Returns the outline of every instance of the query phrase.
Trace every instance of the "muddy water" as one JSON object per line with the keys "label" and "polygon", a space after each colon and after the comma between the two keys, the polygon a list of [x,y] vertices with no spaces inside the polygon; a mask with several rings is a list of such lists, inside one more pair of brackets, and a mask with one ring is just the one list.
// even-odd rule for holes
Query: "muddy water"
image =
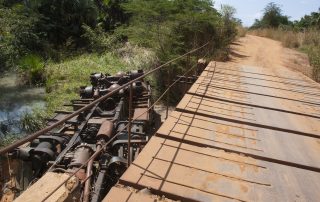
{"label": "muddy water", "polygon": [[45,92],[44,88],[35,87],[29,86],[21,86],[17,85],[19,79],[16,74],[12,73],[1,74],[0,77],[0,134],[6,132],[17,132],[18,128],[18,123],[22,114],[32,111],[35,107],[40,108],[45,108],[45,103],[44,98]]}

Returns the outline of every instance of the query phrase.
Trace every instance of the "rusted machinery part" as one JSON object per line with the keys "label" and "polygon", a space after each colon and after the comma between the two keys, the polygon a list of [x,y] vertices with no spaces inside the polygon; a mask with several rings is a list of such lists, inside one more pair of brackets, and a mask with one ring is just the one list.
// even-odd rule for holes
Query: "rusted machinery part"
{"label": "rusted machinery part", "polygon": [[2,155],[24,144],[33,140],[43,134],[44,134],[66,122],[68,120],[74,117],[84,111],[90,109],[102,101],[106,99],[120,90],[125,88],[133,83],[142,79],[165,66],[188,55],[197,51],[205,47],[210,43],[208,42],[203,45],[190,51],[171,60],[155,68],[140,76],[117,88],[103,96],[95,100],[89,104],[81,108],[57,122],[31,135],[26,136],[26,137],[19,140],[10,145],[5,147],[0,150],[0,155]]}
{"label": "rusted machinery part", "polygon": [[108,164],[108,166],[109,166],[114,163],[118,163],[127,164],[127,160],[122,157],[117,156],[113,156],[110,160]]}
{"label": "rusted machinery part", "polygon": [[100,127],[100,128],[97,134],[97,139],[103,139],[107,141],[108,140],[112,137],[114,126],[112,121],[107,120],[105,121],[104,121]]}
{"label": "rusted machinery part", "polygon": [[86,144],[80,144],[75,150],[74,156],[69,166],[70,168],[77,167],[78,167],[85,163],[90,157],[93,153],[93,151],[91,147]]}
{"label": "rusted machinery part", "polygon": [[[97,149],[93,155],[82,165],[73,172],[66,181],[72,178],[79,171],[87,165],[91,159],[95,159],[107,145],[108,145],[119,135],[125,130],[127,129],[129,124],[127,124],[123,129],[119,131],[99,149],[100,150]],[[202,48],[209,44],[210,43],[206,43],[206,44],[199,48],[193,50],[172,60],[171,60],[164,64],[150,71],[142,76],[137,78],[122,86],[121,87],[122,89],[128,85],[130,85],[134,82],[154,72],[162,67],[167,65],[176,60],[185,56]],[[151,109],[153,109],[154,105],[160,101],[169,90],[170,89],[178,82],[179,82],[180,77],[170,85],[165,91],[162,95],[160,95],[158,99],[143,113],[131,121],[133,122],[135,121],[146,113]],[[60,185],[59,185],[42,200],[43,201],[47,200],[50,196],[58,190],[63,184],[62,182]],[[193,70],[196,66],[195,64],[193,67],[192,67],[188,70],[182,76],[186,75]],[[99,100],[103,97],[100,98],[96,100]],[[106,96],[105,94],[106,99],[108,94]]]}
{"label": "rusted machinery part", "polygon": [[[92,158],[88,163],[87,170],[86,175],[87,173],[87,179],[85,183],[84,190],[83,198],[83,202],[87,202],[89,201],[90,193],[91,180],[92,176],[91,178],[92,171],[94,160],[94,158]],[[102,146],[101,144],[98,144],[96,149],[97,151],[101,150]]]}
{"label": "rusted machinery part", "polygon": [[86,174],[86,170],[84,169],[80,169],[75,175],[82,183],[86,181],[87,177]]}

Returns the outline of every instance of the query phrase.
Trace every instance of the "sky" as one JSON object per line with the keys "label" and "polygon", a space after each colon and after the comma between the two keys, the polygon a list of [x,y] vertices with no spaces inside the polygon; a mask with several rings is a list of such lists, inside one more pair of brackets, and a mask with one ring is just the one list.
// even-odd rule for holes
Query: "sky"
{"label": "sky", "polygon": [[290,16],[290,20],[297,20],[304,16],[305,14],[309,14],[314,11],[317,11],[320,6],[320,0],[214,0],[214,7],[219,10],[221,8],[221,4],[227,4],[232,6],[237,9],[236,17],[242,20],[244,26],[251,26],[255,19],[259,19],[262,16],[264,7],[270,2],[273,2],[281,6],[284,15]]}

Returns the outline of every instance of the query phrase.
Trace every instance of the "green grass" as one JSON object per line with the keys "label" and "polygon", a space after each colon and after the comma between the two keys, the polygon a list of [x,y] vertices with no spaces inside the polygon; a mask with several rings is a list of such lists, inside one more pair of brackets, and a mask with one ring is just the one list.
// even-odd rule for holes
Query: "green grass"
{"label": "green grass", "polygon": [[11,134],[7,134],[3,137],[1,137],[0,146],[0,148],[4,147],[8,145],[21,138],[22,137],[17,135],[19,134],[13,134],[9,133]]}
{"label": "green grass", "polygon": [[310,47],[305,47],[304,46],[303,51],[307,53],[309,58],[310,64],[313,68],[312,75],[315,81],[320,82],[320,47],[318,46],[308,46]]}
{"label": "green grass", "polygon": [[21,73],[24,78],[25,81],[23,82],[30,84],[43,84],[44,80],[43,75],[44,69],[45,67],[43,59],[39,56],[34,54],[29,54],[27,55],[22,57],[19,61],[19,67],[22,72]]}
{"label": "green grass", "polygon": [[95,54],[86,54],[72,58],[66,60],[60,63],[52,63],[47,65],[46,70],[46,89],[47,93],[46,97],[48,114],[51,115],[55,110],[63,108],[62,106],[64,103],[68,103],[72,99],[79,98],[79,87],[82,86],[89,85],[90,81],[89,77],[91,73],[98,72],[113,74],[119,71],[125,71],[129,69],[124,62],[115,54],[107,52],[101,55]]}

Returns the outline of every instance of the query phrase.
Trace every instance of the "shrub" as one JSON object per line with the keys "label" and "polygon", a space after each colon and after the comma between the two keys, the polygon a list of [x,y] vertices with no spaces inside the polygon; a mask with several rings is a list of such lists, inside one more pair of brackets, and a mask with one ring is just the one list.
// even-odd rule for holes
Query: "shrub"
{"label": "shrub", "polygon": [[301,45],[299,41],[299,34],[297,33],[295,33],[291,31],[285,33],[281,32],[282,34],[282,36],[281,41],[284,46],[290,48],[299,48]]}
{"label": "shrub", "polygon": [[235,28],[237,29],[238,37],[245,37],[247,33],[247,29],[240,25],[239,25]]}
{"label": "shrub", "polygon": [[5,134],[5,136],[1,138],[0,144],[0,148],[4,147],[8,145],[21,138],[21,135],[13,133],[7,133],[9,134]]}
{"label": "shrub", "polygon": [[39,109],[35,109],[31,112],[26,112],[21,116],[20,121],[21,129],[26,132],[29,133],[31,133],[39,130],[44,127],[45,123],[46,114],[43,110]]}
{"label": "shrub", "polygon": [[20,59],[19,62],[19,66],[22,71],[27,83],[32,84],[43,84],[45,79],[44,74],[44,72],[45,64],[43,60],[40,56],[33,54],[28,54]]}
{"label": "shrub", "polygon": [[310,63],[313,68],[313,79],[314,77],[315,81],[320,82],[320,47],[313,47],[308,50],[308,54],[310,61]]}
{"label": "shrub", "polygon": [[101,53],[107,50],[111,50],[111,51],[115,48],[118,38],[116,34],[111,35],[107,33],[99,26],[94,29],[93,29],[89,26],[84,24],[83,26],[82,24],[82,30],[83,28],[84,32],[81,37],[87,41],[88,47],[91,50],[89,51]]}

